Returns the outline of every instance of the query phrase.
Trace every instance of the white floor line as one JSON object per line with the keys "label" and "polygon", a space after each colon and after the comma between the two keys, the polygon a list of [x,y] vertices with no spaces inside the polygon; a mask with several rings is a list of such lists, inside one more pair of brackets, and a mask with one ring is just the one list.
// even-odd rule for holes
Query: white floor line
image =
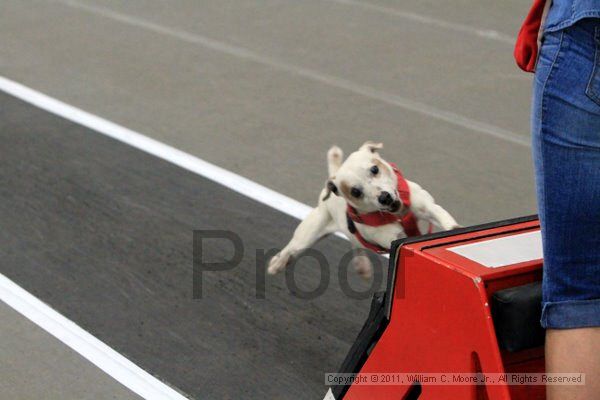
{"label": "white floor line", "polygon": [[51,1],[89,13],[152,32],[172,37],[185,42],[201,46],[222,53],[247,60],[296,75],[317,82],[376,100],[433,118],[456,126],[522,146],[530,147],[529,137],[490,124],[472,119],[465,116],[441,109],[368,86],[356,83],[349,80],[310,69],[287,63],[252,51],[245,48],[232,45],[201,35],[165,26],[137,17],[117,12],[107,8],[85,4],[75,0],[51,0]]}
{"label": "white floor line", "polygon": [[70,320],[66,318],[6,277],[0,273],[0,299],[21,314],[54,336],[126,387],[143,398],[153,400],[186,400],[186,397],[148,373],[98,339],[90,334]]}
{"label": "white floor line", "polygon": [[485,29],[463,24],[450,22],[421,14],[405,11],[390,7],[373,4],[365,1],[349,0],[323,0],[335,3],[353,6],[367,10],[397,17],[412,21],[437,27],[453,31],[469,34],[507,44],[512,46],[515,42],[516,38],[495,30]]}
{"label": "white floor line", "polygon": [[[0,76],[0,90],[48,112],[86,127],[167,161],[206,178],[295,218],[302,219],[310,212],[311,207],[274,191],[243,177],[160,142],[48,96],[4,77]],[[119,382],[143,398],[153,400],[183,400],[187,398],[151,375],[56,311],[0,273],[0,299],[14,309],[61,341]]]}
{"label": "white floor line", "polygon": [[259,202],[293,217],[300,219],[305,218],[310,211],[311,207],[241,176],[156,140],[65,103],[16,82],[0,76],[0,90],[49,112],[79,124],[172,163],[180,167],[195,173]]}
{"label": "white floor line", "polygon": [[[0,76],[0,90],[37,107],[134,147],[208,179],[242,195],[295,218],[302,220],[309,214],[313,207],[300,202],[239,175],[161,142],[85,111],[44,94],[7,78]],[[347,240],[346,236],[338,232],[336,236]]]}
{"label": "white floor line", "polygon": [[[6,78],[0,76],[0,90],[46,111],[86,127],[151,154],[218,183],[232,190],[300,220],[310,212],[310,207],[243,177],[160,142],[74,107]],[[51,308],[0,273],[0,299],[57,338],[119,382],[145,399],[158,400],[182,400],[186,398],[130,361],[120,354]]]}

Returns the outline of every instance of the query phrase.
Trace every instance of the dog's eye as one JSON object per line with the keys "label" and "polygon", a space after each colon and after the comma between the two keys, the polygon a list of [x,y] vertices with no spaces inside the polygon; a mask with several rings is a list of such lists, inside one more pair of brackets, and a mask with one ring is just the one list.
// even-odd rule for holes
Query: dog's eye
{"label": "dog's eye", "polygon": [[379,169],[378,166],[374,165],[370,168],[370,173],[371,171],[372,175],[377,175],[379,173]]}
{"label": "dog's eye", "polygon": [[350,192],[353,197],[358,198],[362,196],[362,190],[358,188],[354,187],[353,187]]}

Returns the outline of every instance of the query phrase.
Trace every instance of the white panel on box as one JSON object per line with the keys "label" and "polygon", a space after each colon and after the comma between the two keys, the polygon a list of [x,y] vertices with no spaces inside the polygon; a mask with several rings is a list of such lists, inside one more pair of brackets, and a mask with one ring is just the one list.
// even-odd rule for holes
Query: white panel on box
{"label": "white panel on box", "polygon": [[472,243],[448,248],[448,250],[490,268],[496,268],[534,260],[538,260],[543,258],[541,232],[535,231]]}

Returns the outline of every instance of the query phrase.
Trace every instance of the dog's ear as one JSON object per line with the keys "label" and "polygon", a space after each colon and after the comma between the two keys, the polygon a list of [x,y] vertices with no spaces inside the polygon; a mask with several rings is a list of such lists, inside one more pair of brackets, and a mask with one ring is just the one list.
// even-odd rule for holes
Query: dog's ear
{"label": "dog's ear", "polygon": [[383,144],[379,142],[380,143],[378,143],[371,141],[367,141],[362,145],[360,149],[363,150],[367,150],[373,153],[377,152],[378,150],[383,148]]}
{"label": "dog's ear", "polygon": [[326,182],[326,191],[325,195],[322,200],[324,201],[328,199],[329,198],[331,193],[334,193],[335,195],[339,195],[339,193],[338,189],[336,185],[333,181],[334,178],[332,178]]}
{"label": "dog's ear", "polygon": [[338,189],[336,185],[333,181],[334,180],[329,180],[327,183],[327,188],[328,190],[336,195],[338,195]]}

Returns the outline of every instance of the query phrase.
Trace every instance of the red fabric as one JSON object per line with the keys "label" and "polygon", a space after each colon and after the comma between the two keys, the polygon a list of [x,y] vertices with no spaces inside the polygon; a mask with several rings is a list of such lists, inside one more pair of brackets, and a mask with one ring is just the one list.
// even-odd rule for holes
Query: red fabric
{"label": "red fabric", "polygon": [[412,237],[422,235],[418,227],[417,220],[412,212],[409,212],[400,219],[400,222],[405,232],[408,237]]}
{"label": "red fabric", "polygon": [[[395,164],[391,164],[397,177],[398,182],[397,186],[401,201],[406,208],[410,208],[410,190],[407,182],[404,178],[400,171]],[[417,220],[413,213],[410,211],[400,218],[400,222],[407,236],[410,237],[417,236],[421,234],[417,224]],[[430,224],[429,233],[432,228]]]}
{"label": "red fabric", "polygon": [[398,222],[398,216],[388,212],[374,212],[362,214],[359,214],[357,210],[353,207],[348,204],[347,207],[347,212],[353,221],[366,225],[371,226],[379,226],[386,225],[391,223]]}
{"label": "red fabric", "polygon": [[411,204],[410,199],[410,191],[408,183],[395,163],[390,163],[396,175],[397,179],[397,188],[399,193],[400,199],[405,206],[409,208]]}
{"label": "red fabric", "polygon": [[[408,237],[421,235],[415,215],[409,210],[405,215],[401,216],[388,212],[382,212],[380,211],[362,214],[359,214],[357,210],[349,204],[347,204],[347,214],[350,219],[355,222],[370,226],[380,226],[392,223],[400,223]],[[410,190],[407,182],[400,171],[395,164],[390,164],[392,167],[397,178],[397,188],[401,201],[406,208],[410,208]],[[390,251],[376,244],[368,241],[362,236],[358,230],[355,230],[354,234],[358,241],[366,248],[378,253],[386,253]],[[432,230],[431,224],[429,228],[429,234]]]}
{"label": "red fabric", "polygon": [[534,0],[533,5],[523,23],[518,35],[514,50],[514,57],[517,64],[521,69],[527,72],[534,72],[537,59],[538,49],[538,36],[541,25],[544,8],[546,0]]}
{"label": "red fabric", "polygon": [[370,242],[366,240],[358,230],[357,229],[354,233],[354,234],[358,241],[366,248],[376,253],[381,253],[379,254],[388,253],[389,249],[384,248],[375,243]]}

